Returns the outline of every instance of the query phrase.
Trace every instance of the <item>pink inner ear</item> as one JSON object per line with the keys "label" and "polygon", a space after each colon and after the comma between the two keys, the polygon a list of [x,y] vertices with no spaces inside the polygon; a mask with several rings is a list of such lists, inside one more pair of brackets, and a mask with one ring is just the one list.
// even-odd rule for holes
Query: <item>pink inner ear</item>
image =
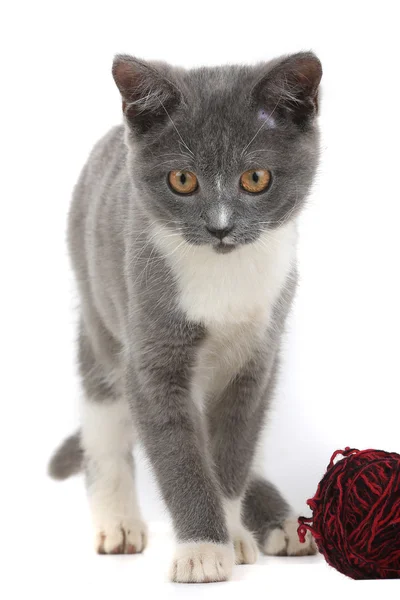
{"label": "pink inner ear", "polygon": [[113,67],[113,75],[116,83],[122,95],[126,97],[133,95],[135,91],[139,86],[141,82],[141,73],[137,70],[137,66],[131,63],[122,60],[115,63]]}
{"label": "pink inner ear", "polygon": [[312,58],[306,58],[299,61],[298,65],[293,74],[300,84],[305,88],[309,88],[311,94],[316,93],[319,84],[322,76],[322,70],[321,65],[319,61]]}

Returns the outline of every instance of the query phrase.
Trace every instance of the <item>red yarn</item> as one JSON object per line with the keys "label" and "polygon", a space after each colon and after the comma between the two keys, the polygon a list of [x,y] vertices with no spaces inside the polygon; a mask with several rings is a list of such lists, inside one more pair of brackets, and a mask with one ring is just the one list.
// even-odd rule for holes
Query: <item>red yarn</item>
{"label": "red yarn", "polygon": [[[306,502],[313,512],[313,518],[300,517],[298,532],[300,541],[304,543],[307,530],[313,535],[319,550],[324,556],[328,563],[342,573],[354,579],[400,578],[400,454],[375,450],[367,450],[361,451],[347,447],[345,450],[338,450],[333,454],[325,475],[319,484],[315,496]],[[335,458],[339,453],[345,457],[335,463]]]}

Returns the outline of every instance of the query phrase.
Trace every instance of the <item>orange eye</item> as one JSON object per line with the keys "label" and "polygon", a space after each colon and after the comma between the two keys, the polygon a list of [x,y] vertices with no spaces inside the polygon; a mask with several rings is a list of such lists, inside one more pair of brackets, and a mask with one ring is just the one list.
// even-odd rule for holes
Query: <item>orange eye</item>
{"label": "orange eye", "polygon": [[249,170],[241,175],[240,182],[242,188],[246,191],[250,193],[257,193],[266,190],[270,182],[271,178],[271,173],[267,170]]}
{"label": "orange eye", "polygon": [[169,173],[168,178],[169,183],[172,189],[176,192],[180,194],[190,194],[194,192],[198,186],[198,181],[196,176],[193,172],[182,170],[174,170]]}

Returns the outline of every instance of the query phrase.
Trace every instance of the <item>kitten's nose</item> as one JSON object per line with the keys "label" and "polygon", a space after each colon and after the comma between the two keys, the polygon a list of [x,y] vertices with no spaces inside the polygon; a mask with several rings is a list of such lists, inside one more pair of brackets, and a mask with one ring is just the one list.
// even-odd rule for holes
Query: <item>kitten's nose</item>
{"label": "kitten's nose", "polygon": [[225,237],[232,231],[233,227],[234,226],[222,228],[215,228],[210,226],[206,226],[206,228],[209,232],[212,235],[220,239],[221,240]]}

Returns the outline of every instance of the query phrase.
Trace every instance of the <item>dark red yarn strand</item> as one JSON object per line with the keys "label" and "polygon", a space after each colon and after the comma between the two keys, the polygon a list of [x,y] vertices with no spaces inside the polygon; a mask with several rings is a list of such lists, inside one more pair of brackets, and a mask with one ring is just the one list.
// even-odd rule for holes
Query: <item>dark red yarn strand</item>
{"label": "dark red yarn strand", "polygon": [[[312,518],[300,517],[298,532],[300,541],[304,543],[307,530],[311,532],[319,549],[328,563],[342,573],[354,579],[400,578],[400,454],[375,450],[359,450],[346,447],[345,450],[338,450],[333,454],[325,475],[319,484],[315,496],[306,502],[313,512]],[[341,454],[344,458],[335,463],[335,458]]]}

